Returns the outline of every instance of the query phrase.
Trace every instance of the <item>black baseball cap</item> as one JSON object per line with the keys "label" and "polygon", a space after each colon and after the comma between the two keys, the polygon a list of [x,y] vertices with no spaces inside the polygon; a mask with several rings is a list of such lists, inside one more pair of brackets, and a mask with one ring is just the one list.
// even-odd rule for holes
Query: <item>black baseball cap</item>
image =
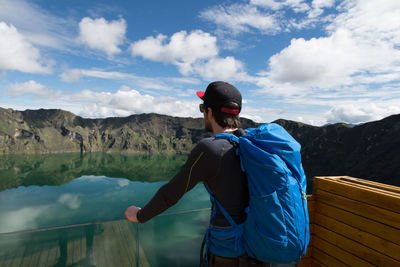
{"label": "black baseball cap", "polygon": [[[238,89],[234,87],[234,86],[227,82],[220,81],[216,81],[209,84],[205,92],[201,91],[198,91],[197,94],[204,102],[205,105],[214,108],[218,109],[222,112],[232,114],[239,114],[241,110],[242,102],[242,97]],[[229,102],[233,102],[239,105],[239,109],[233,109],[226,106]]]}

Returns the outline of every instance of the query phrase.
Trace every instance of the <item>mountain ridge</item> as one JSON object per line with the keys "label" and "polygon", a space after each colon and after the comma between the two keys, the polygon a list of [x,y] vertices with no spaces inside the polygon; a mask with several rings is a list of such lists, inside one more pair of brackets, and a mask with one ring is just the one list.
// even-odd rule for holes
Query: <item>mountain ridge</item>
{"label": "mountain ridge", "polygon": [[[58,109],[48,110],[44,109],[19,111],[0,108],[0,154],[31,153],[84,152],[164,153],[169,154],[187,154],[201,139],[211,135],[204,130],[202,118],[188,118],[174,117],[152,113],[100,119],[90,119],[77,116],[70,112]],[[342,123],[331,124],[319,127],[288,120],[280,119],[273,121],[285,128],[302,146],[302,160],[307,177],[330,175],[328,176],[345,175],[363,178],[394,185],[400,186],[400,156],[398,152],[400,148],[400,113],[380,120],[353,126]],[[242,128],[254,128],[261,124],[241,117]]]}

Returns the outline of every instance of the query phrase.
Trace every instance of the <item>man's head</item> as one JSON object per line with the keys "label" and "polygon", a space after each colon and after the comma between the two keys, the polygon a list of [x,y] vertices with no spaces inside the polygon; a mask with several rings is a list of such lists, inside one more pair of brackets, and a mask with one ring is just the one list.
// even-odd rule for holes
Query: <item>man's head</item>
{"label": "man's head", "polygon": [[[203,112],[208,112],[208,108],[212,109],[212,114],[215,120],[222,128],[229,129],[239,128],[239,114],[241,110],[242,102],[242,97],[239,91],[232,85],[225,82],[217,81],[209,84],[205,92],[200,91],[196,94],[204,101],[203,106]],[[206,129],[210,131],[210,127],[209,122],[205,119],[205,125]]]}

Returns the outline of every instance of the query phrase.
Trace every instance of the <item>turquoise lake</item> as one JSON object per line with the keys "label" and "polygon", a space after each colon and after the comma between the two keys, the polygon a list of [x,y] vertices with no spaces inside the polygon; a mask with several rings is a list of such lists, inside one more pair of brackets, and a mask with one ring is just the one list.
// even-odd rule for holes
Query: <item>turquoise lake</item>
{"label": "turquoise lake", "polygon": [[189,192],[174,206],[162,214],[143,224],[132,223],[124,220],[124,210],[131,205],[144,206],[159,188],[177,173],[187,157],[183,155],[152,155],[89,153],[67,153],[63,154],[28,155],[4,155],[0,157],[0,265],[17,264],[23,266],[147,266],[197,266],[201,241],[208,222],[210,202],[203,185],[199,184]]}
{"label": "turquoise lake", "polygon": [[[29,155],[16,155],[2,156],[0,166],[0,233],[74,224],[122,219],[125,209],[130,205],[143,206],[149,201],[159,187],[174,176],[186,159],[185,155],[131,155],[96,153],[87,154],[73,153],[63,154]],[[172,212],[195,209],[205,208],[210,206],[208,197],[202,185],[198,185],[190,192],[185,195],[178,204],[170,208],[167,212]]]}

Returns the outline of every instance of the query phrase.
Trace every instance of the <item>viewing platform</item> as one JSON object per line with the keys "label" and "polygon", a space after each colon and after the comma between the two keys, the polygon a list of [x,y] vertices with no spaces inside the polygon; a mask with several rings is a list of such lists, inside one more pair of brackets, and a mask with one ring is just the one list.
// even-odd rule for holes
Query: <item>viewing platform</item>
{"label": "viewing platform", "polygon": [[298,265],[302,267],[307,266],[400,266],[400,188],[388,185],[350,177],[314,177],[313,182],[313,195],[308,197],[308,203],[310,222],[310,229],[311,237],[307,254]]}
{"label": "viewing platform", "polygon": [[[120,220],[73,225],[8,233],[0,233],[0,266],[143,266],[198,266],[200,245],[208,223],[210,209],[198,209],[165,213],[144,224],[138,224]],[[360,179],[342,176],[343,177],[314,177],[313,195],[308,197],[311,239],[306,255],[296,266],[400,266],[400,188]]]}

